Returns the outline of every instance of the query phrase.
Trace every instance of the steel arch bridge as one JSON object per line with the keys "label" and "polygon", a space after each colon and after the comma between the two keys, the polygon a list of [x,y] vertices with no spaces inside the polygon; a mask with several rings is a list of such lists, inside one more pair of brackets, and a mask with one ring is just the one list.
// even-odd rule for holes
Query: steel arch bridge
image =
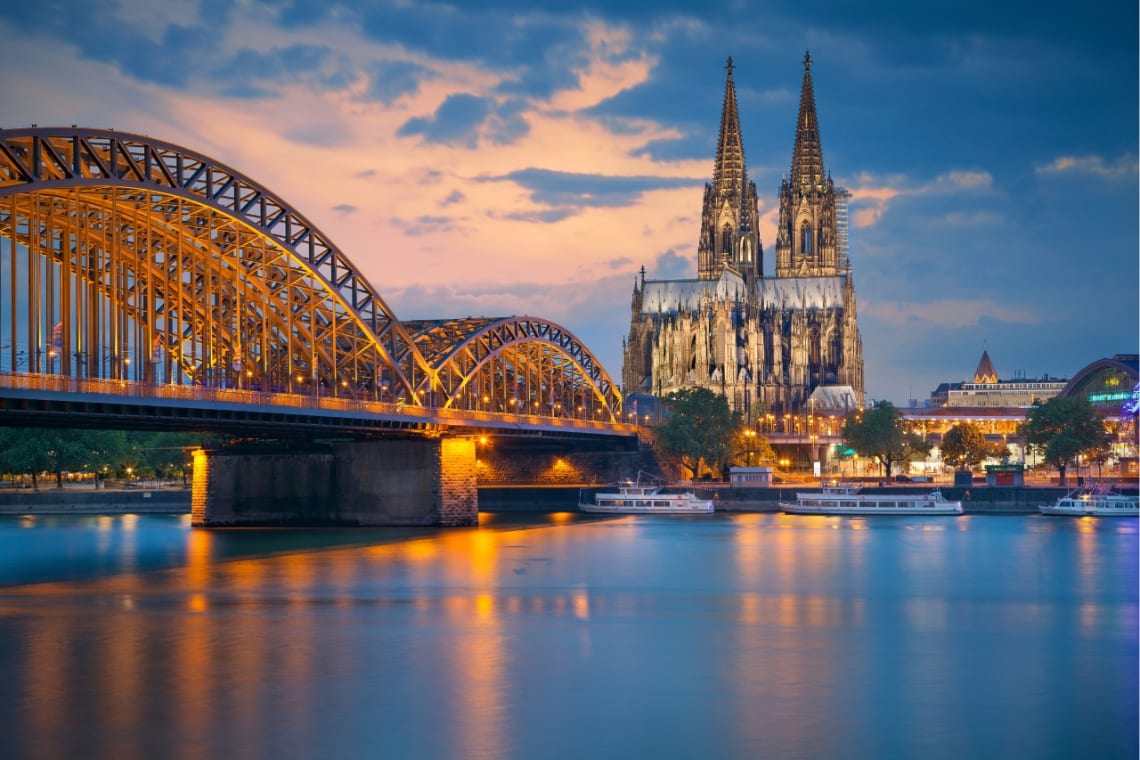
{"label": "steel arch bridge", "polygon": [[357,402],[391,403],[409,411],[446,410],[448,418],[535,415],[621,425],[621,394],[592,353],[570,331],[539,317],[473,318],[402,322],[336,244],[296,210],[256,181],[202,154],[148,137],[107,130],[35,127],[0,131],[0,375],[11,378],[63,378],[72,382],[177,389],[182,393],[238,391]]}

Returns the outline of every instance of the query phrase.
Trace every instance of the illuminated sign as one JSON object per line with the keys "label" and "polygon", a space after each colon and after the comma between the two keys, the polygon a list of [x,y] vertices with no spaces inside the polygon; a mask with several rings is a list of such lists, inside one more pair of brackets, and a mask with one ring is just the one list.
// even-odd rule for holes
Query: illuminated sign
{"label": "illuminated sign", "polygon": [[1122,405],[1122,414],[1126,416],[1137,416],[1140,405],[1140,382],[1134,388],[1131,394],[1131,398]]}
{"label": "illuminated sign", "polygon": [[1114,392],[1110,393],[1103,393],[1091,394],[1088,396],[1088,400],[1093,403],[1098,403],[1112,401],[1122,401],[1130,398],[1132,394],[1128,392]]}

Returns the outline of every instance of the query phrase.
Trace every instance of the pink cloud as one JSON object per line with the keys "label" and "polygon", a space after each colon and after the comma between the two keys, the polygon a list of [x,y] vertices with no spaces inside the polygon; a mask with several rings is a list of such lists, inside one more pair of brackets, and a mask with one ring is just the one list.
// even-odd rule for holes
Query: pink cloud
{"label": "pink cloud", "polygon": [[1045,176],[1064,173],[1090,174],[1109,179],[1116,179],[1136,176],[1138,170],[1137,159],[1135,155],[1125,153],[1109,163],[1103,157],[1095,155],[1081,156],[1062,156],[1057,158],[1045,165],[1036,168],[1036,174]]}
{"label": "pink cloud", "polygon": [[959,328],[977,325],[984,317],[1002,322],[1032,325],[1040,323],[1042,317],[1033,310],[995,302],[991,300],[940,299],[926,303],[895,301],[858,304],[860,313],[886,322],[901,325],[920,321],[946,328]]}

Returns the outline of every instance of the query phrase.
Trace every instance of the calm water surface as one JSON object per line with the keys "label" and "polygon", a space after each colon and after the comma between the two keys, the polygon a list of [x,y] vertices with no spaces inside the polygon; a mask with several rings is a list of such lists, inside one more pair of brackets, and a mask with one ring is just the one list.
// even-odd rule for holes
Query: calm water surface
{"label": "calm water surface", "polygon": [[0,518],[0,758],[760,758],[1136,758],[1138,754],[1138,520],[1017,516],[878,519],[741,515],[594,519],[567,515],[485,515],[478,530],[190,530],[187,518],[155,516]]}

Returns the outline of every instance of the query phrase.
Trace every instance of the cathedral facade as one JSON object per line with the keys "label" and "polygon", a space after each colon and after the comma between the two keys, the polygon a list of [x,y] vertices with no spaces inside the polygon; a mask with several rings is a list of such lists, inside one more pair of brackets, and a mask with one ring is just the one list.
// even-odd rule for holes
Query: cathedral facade
{"label": "cathedral facade", "polygon": [[853,409],[863,403],[863,362],[852,273],[847,254],[846,191],[835,187],[824,167],[810,68],[811,56],[805,54],[803,80],[790,175],[781,181],[774,264],[768,272],[759,233],[757,189],[747,176],[733,76],[734,66],[729,58],[716,159],[711,183],[706,184],[697,254],[697,279],[649,280],[643,267],[633,292],[630,330],[623,346],[623,389],[626,394],[666,395],[681,388],[704,387],[721,394],[749,423],[798,414],[808,405],[826,400]]}

